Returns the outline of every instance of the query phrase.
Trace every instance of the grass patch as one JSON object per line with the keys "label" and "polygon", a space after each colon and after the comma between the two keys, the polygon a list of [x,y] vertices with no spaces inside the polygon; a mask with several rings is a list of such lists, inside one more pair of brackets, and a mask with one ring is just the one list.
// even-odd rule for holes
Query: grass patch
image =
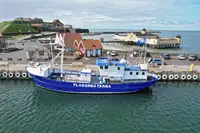
{"label": "grass patch", "polygon": [[11,33],[20,34],[22,33],[23,34],[27,33],[25,34],[30,33],[28,32],[35,34],[33,33],[37,33],[37,31],[35,29],[31,28],[29,24],[9,24],[3,27],[5,28],[2,29],[2,33],[5,34],[13,34]]}
{"label": "grass patch", "polygon": [[6,26],[12,23],[10,22],[12,21],[2,21],[4,22],[0,22],[0,31]]}

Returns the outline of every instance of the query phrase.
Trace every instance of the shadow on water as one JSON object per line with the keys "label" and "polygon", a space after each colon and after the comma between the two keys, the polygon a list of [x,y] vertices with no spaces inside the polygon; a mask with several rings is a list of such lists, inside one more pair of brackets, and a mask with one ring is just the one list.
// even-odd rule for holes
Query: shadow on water
{"label": "shadow on water", "polygon": [[112,103],[115,101],[122,102],[120,101],[129,102],[134,102],[140,99],[141,100],[149,101],[153,100],[152,95],[153,97],[154,90],[151,89],[153,88],[146,88],[145,90],[135,93],[124,94],[104,95],[98,95],[80,94],[72,94],[62,93],[46,90],[42,88],[38,87],[35,87],[37,95],[37,100],[39,103],[43,103],[47,104],[48,103],[53,104],[51,103],[57,104],[55,103],[63,104],[61,103],[68,104],[77,104],[84,103],[91,104],[108,103]]}

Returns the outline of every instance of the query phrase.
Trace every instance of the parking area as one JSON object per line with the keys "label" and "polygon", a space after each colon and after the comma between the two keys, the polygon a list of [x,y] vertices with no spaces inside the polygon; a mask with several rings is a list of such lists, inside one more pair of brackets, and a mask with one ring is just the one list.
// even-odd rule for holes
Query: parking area
{"label": "parking area", "polygon": [[[10,47],[15,47],[23,49],[18,51],[6,53],[0,53],[0,61],[5,61],[13,63],[20,63],[25,64],[31,61],[27,60],[26,50],[31,51],[36,51],[36,49],[38,49],[43,50],[45,44],[39,43],[41,42],[36,42],[36,40],[23,41],[23,42],[14,40],[16,41],[10,41],[7,43],[11,44],[7,46]],[[171,58],[172,59],[166,60],[163,61],[168,65],[188,65],[192,64],[196,65],[200,65],[200,61],[196,60],[197,61],[189,61],[188,58],[185,60],[178,60],[176,56],[172,55]],[[78,60],[74,60],[74,58],[75,57],[67,55],[69,56],[65,56],[65,58],[64,63],[69,64],[70,64],[73,62],[82,62],[85,64],[95,64],[96,60],[96,58],[94,57],[89,58],[85,58]],[[134,63],[137,58],[137,56],[133,56],[133,52],[124,52],[121,50],[122,51],[117,51],[118,56],[116,57],[121,58],[126,58],[130,63]],[[50,58],[47,60],[43,58],[44,54],[43,52],[43,54],[38,56],[37,58],[35,57],[34,61],[43,62],[48,62],[52,59]],[[152,57],[156,58],[160,58],[159,53],[155,54],[155,52]],[[103,57],[104,57],[108,56],[106,50],[103,55]],[[57,61],[56,59],[56,63],[58,63],[60,62],[59,58]],[[150,57],[147,57],[146,60],[147,62]],[[151,56],[151,53],[150,54]]]}

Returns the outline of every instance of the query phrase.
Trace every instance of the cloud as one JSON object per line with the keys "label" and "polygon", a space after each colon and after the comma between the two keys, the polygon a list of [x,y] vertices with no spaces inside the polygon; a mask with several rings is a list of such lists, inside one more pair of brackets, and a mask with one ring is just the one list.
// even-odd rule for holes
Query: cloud
{"label": "cloud", "polygon": [[150,28],[153,27],[157,28],[164,29],[168,26],[174,28],[183,28],[188,25],[192,28],[199,28],[199,23],[200,19],[199,16],[198,11],[200,11],[200,6],[198,0],[169,0],[165,1],[157,0],[125,0],[127,1],[117,0],[112,1],[110,0],[60,0],[36,0],[32,1],[22,0],[1,0],[0,16],[0,20],[7,20],[22,16],[23,17],[41,17],[46,20],[51,21],[55,18],[57,18],[67,24],[71,24],[75,27],[88,28],[121,28],[119,29],[131,28],[131,29],[144,27],[145,25]]}

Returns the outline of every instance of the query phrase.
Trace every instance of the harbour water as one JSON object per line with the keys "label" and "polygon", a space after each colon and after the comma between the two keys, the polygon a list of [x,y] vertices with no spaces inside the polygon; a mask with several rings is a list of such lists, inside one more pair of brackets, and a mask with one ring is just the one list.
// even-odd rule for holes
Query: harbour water
{"label": "harbour water", "polygon": [[[28,81],[0,80],[0,133],[131,133],[192,133],[198,133],[200,128],[200,83],[183,82],[185,83],[170,82],[166,83],[162,82],[157,84],[148,90],[143,92],[125,95],[82,95],[58,93],[47,91],[35,86],[32,81]],[[198,36],[200,36],[200,32],[162,32],[163,36],[173,36],[180,34],[184,40],[183,49],[188,51],[197,53],[200,49]]]}
{"label": "harbour water", "polygon": [[200,126],[200,83],[159,83],[150,89],[151,90],[133,94],[123,95],[81,95],[57,93],[49,91],[47,91],[35,86],[32,81],[1,81],[0,92],[0,100],[1,104],[0,109],[0,133],[52,133],[110,133],[153,133],[157,132],[158,133],[198,133]]}

